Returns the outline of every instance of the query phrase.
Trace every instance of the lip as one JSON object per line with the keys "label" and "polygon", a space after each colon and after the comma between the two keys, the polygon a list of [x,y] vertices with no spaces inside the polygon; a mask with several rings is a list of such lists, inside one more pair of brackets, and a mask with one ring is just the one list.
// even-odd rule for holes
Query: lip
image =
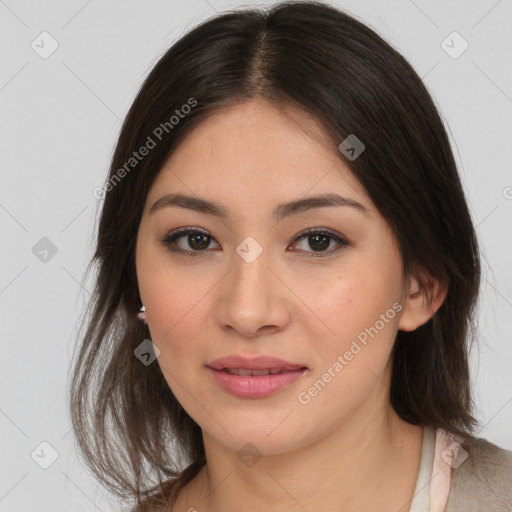
{"label": "lip", "polygon": [[[235,396],[245,398],[264,398],[291,386],[308,371],[308,367],[302,363],[291,363],[272,356],[247,357],[239,355],[234,355],[215,360],[206,365],[218,385],[225,391]],[[256,376],[246,375],[236,375],[225,373],[224,369],[239,369],[262,370],[269,369],[280,370],[280,373]]]}
{"label": "lip", "polygon": [[240,355],[233,355],[217,359],[207,364],[208,367],[218,370],[237,368],[242,368],[254,370],[275,369],[292,371],[302,368],[307,368],[307,365],[302,363],[293,363],[271,356],[264,355],[262,356],[249,357]]}

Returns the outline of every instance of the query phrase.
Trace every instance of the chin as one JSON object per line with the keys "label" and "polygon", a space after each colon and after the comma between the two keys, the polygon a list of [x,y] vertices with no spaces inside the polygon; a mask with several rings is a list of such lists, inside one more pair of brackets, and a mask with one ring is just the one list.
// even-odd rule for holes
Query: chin
{"label": "chin", "polygon": [[231,419],[230,414],[222,414],[221,426],[209,419],[203,430],[207,431],[209,437],[213,438],[215,442],[236,453],[253,450],[260,455],[276,455],[297,449],[306,444],[305,429],[303,425],[292,424],[294,412],[287,417],[289,409],[282,409],[277,415],[270,415],[263,412],[259,415],[248,411],[247,417],[241,417],[240,413]]}
{"label": "chin", "polygon": [[300,447],[300,442],[296,439],[290,439],[290,436],[285,433],[285,437],[268,435],[260,431],[256,432],[251,429],[237,432],[232,437],[223,435],[221,439],[217,438],[216,441],[236,454],[239,459],[243,461],[244,455],[251,455],[257,457],[284,454]]}

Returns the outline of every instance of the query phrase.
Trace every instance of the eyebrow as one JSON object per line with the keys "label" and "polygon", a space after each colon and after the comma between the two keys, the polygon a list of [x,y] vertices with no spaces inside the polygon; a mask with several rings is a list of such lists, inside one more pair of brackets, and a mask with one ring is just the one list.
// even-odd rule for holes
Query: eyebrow
{"label": "eyebrow", "polygon": [[[337,194],[330,193],[320,195],[312,196],[281,204],[275,207],[273,211],[273,216],[276,221],[313,209],[328,207],[337,207],[341,206],[354,208],[364,214],[370,216],[369,210],[359,202],[355,200],[343,197]],[[223,206],[212,201],[201,198],[189,196],[177,193],[175,194],[167,194],[156,201],[149,210],[149,214],[166,207],[176,206],[225,219],[229,219],[229,210]]]}

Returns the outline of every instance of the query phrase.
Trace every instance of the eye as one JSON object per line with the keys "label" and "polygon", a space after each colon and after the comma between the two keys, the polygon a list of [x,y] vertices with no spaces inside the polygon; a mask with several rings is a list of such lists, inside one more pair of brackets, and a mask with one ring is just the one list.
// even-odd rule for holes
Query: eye
{"label": "eye", "polygon": [[[313,254],[309,257],[323,257],[328,256],[347,246],[351,246],[352,244],[339,235],[328,230],[316,228],[309,228],[298,235],[294,241],[289,247],[297,243],[305,241],[313,250]],[[330,246],[332,241],[339,245],[332,250],[326,251],[326,249]]]}
{"label": "eye", "polygon": [[[206,252],[214,238],[208,232],[198,228],[182,228],[170,233],[160,241],[172,252],[177,253],[187,256],[198,256]],[[352,244],[339,235],[326,229],[310,228],[301,232],[288,247],[291,247],[298,243],[306,241],[313,250],[312,257],[321,257],[328,256],[346,246],[350,246]],[[331,245],[332,240],[339,245],[333,249],[326,251]]]}
{"label": "eye", "polygon": [[[214,240],[207,232],[197,228],[182,228],[167,235],[162,241],[164,244],[170,251],[188,256],[198,256],[207,249],[211,241]],[[177,243],[183,239],[182,246]],[[177,244],[179,248],[175,248]]]}

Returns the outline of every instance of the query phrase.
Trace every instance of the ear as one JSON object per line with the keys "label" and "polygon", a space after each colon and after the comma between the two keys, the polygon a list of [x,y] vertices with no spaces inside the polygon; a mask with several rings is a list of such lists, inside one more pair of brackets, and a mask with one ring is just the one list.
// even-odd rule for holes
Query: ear
{"label": "ear", "polygon": [[[413,331],[428,321],[436,312],[442,304],[446,296],[448,290],[448,286],[441,283],[429,276],[422,280],[424,285],[425,290],[421,289],[420,284],[417,278],[410,276],[408,289],[405,298],[403,311],[398,324],[398,330],[407,331]],[[427,299],[430,295],[430,301]]]}

